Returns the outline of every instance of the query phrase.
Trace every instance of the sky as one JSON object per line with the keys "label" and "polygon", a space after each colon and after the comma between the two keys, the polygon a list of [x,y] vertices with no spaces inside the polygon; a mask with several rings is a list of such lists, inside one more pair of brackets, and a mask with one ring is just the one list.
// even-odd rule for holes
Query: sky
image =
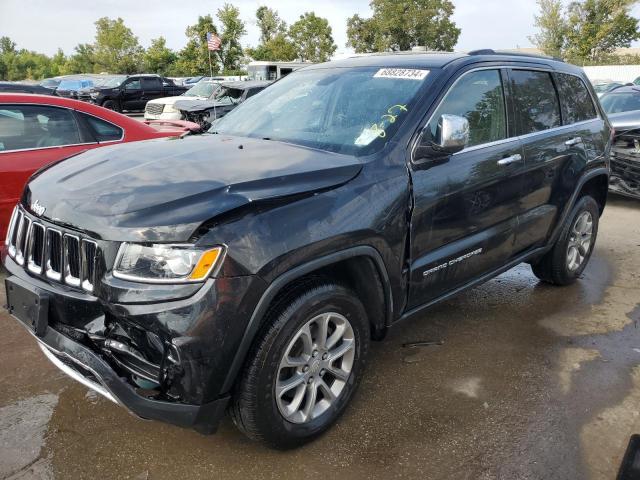
{"label": "sky", "polygon": [[[101,16],[122,17],[144,47],[149,46],[151,39],[164,35],[169,48],[180,50],[186,44],[185,27],[195,23],[199,15],[213,14],[224,4],[225,0],[6,0],[0,0],[0,36],[9,36],[19,47],[52,55],[60,47],[69,55],[77,44],[93,42],[95,31],[93,22]],[[533,18],[537,10],[535,0],[453,0],[455,7],[454,21],[462,30],[456,49],[462,51],[484,48],[503,49],[532,46],[528,37],[534,33]],[[355,13],[365,17],[371,14],[368,0],[322,0],[318,1],[296,0],[226,0],[239,8],[248,31],[242,42],[243,46],[258,44],[259,33],[255,21],[255,10],[263,4],[277,10],[281,17],[289,24],[294,23],[305,11],[314,11],[317,15],[327,18],[332,28],[338,54],[351,52],[346,46],[346,19]],[[636,7],[633,12],[636,17],[640,16],[640,7]]]}

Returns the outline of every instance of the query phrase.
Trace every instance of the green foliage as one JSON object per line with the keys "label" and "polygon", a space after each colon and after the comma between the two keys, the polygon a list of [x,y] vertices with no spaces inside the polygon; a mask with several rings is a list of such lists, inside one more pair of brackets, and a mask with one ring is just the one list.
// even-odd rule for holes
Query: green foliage
{"label": "green foliage", "polygon": [[149,73],[156,73],[164,76],[169,75],[172,70],[177,59],[177,54],[167,47],[165,37],[160,37],[152,40],[151,45],[144,53],[143,58],[143,71]]}
{"label": "green foliage", "polygon": [[561,0],[537,0],[540,11],[539,15],[535,16],[535,20],[534,24],[540,31],[528,39],[546,54],[553,57],[561,57],[563,52],[566,39],[567,27],[565,19],[563,15],[563,6]]}
{"label": "green foliage", "polygon": [[616,49],[630,46],[633,41],[640,39],[638,28],[638,20],[630,15],[630,8],[636,4],[637,0],[589,0],[573,1],[563,10],[561,0],[538,0],[540,11],[535,24],[539,28],[539,32],[531,38],[532,42],[546,54],[561,57],[576,64],[619,63],[614,57]]}
{"label": "green foliage", "polygon": [[287,24],[281,19],[276,11],[266,6],[262,6],[257,9],[256,13],[257,25],[260,30],[260,41],[263,45],[274,39],[277,35],[285,35],[287,30]]}
{"label": "green foliage", "polygon": [[263,44],[258,45],[256,48],[250,48],[246,49],[246,53],[255,60],[262,61],[292,61],[296,59],[298,54],[296,47],[286,34],[282,33],[278,33],[272,38]]}
{"label": "green foliage", "polygon": [[455,8],[451,0],[371,0],[370,5],[373,11],[372,18],[364,19],[357,15],[350,17],[347,21],[348,46],[352,46],[357,52],[392,51],[404,51],[416,46],[424,46],[429,50],[451,51],[457,42],[461,31],[451,19]]}
{"label": "green foliage", "polygon": [[[209,55],[207,47],[206,34],[209,32],[217,34],[217,29],[213,23],[213,19],[210,14],[205,16],[199,16],[196,24],[187,27],[185,33],[188,39],[186,46],[180,51],[178,60],[174,70],[182,75],[194,76],[199,75],[209,75]],[[217,74],[219,70],[217,64],[212,61],[213,65],[213,73]]]}
{"label": "green foliage", "polygon": [[239,69],[239,63],[243,56],[243,51],[240,42],[240,38],[246,34],[245,24],[240,18],[240,12],[238,8],[230,4],[225,4],[222,8],[217,11],[217,16],[221,24],[221,49],[216,52],[224,70],[235,70]]}
{"label": "green foliage", "polygon": [[75,53],[68,58],[64,66],[63,73],[65,74],[88,73],[93,73],[96,67],[95,64],[95,59],[94,48],[92,44],[78,44],[75,48]]}
{"label": "green foliage", "polygon": [[328,60],[337,48],[332,37],[332,30],[327,19],[317,16],[312,12],[308,12],[300,16],[299,20],[292,24],[289,30],[289,35],[297,51],[297,57],[303,61],[324,62]]}
{"label": "green foliage", "polygon": [[101,72],[132,74],[140,71],[143,49],[139,44],[138,39],[128,27],[127,28],[121,17],[114,20],[107,17],[102,17],[95,22],[96,28],[96,33],[94,49],[95,61],[95,69]]}

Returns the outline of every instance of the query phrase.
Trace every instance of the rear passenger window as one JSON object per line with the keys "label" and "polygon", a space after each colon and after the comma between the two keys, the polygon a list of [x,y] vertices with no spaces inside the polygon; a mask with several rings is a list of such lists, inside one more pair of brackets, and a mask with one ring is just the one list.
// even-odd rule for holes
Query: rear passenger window
{"label": "rear passenger window", "polygon": [[570,124],[593,119],[597,117],[597,112],[591,96],[584,83],[579,77],[567,74],[557,74],[559,92],[564,113],[564,124]]}
{"label": "rear passenger window", "polygon": [[500,74],[498,70],[481,70],[464,75],[449,91],[433,116],[428,128],[431,132],[432,139],[436,138],[437,127],[440,117],[445,114],[457,115],[465,118],[469,121],[470,137],[468,147],[505,139],[506,135],[506,117],[502,83]]}
{"label": "rear passenger window", "polygon": [[560,108],[556,91],[550,75],[546,72],[519,70],[512,70],[511,77],[515,106],[515,114],[518,134],[522,135],[561,126]]}
{"label": "rear passenger window", "polygon": [[82,113],[79,114],[87,121],[92,131],[94,136],[98,142],[114,141],[121,140],[123,136],[123,131],[120,127],[95,117]]}

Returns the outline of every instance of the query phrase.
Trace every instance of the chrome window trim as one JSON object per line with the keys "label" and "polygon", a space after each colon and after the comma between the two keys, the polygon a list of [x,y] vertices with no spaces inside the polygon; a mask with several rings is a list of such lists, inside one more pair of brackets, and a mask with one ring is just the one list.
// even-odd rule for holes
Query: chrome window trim
{"label": "chrome window trim", "polygon": [[[553,70],[548,68],[538,67],[498,65],[486,66],[468,70],[458,77],[454,82],[447,90],[436,106],[432,114],[419,130],[419,133],[411,149],[410,162],[418,165],[423,162],[415,160],[415,151],[418,145],[420,137],[425,129],[433,119],[435,114],[448,94],[457,84],[463,77],[470,73],[485,70],[529,70],[546,72],[550,74],[559,73],[575,76],[584,83],[581,77],[577,74]],[[598,120],[602,120],[600,114],[600,110],[596,107],[597,116],[592,119],[562,125],[548,129],[521,135],[514,136],[492,142],[472,146],[464,149],[452,155],[452,157],[484,148],[488,148],[518,140],[528,139],[527,138],[552,132],[589,123]],[[593,96],[588,87],[587,89],[593,101]],[[594,101],[594,108],[597,104]],[[554,83],[554,88],[557,88]]]}

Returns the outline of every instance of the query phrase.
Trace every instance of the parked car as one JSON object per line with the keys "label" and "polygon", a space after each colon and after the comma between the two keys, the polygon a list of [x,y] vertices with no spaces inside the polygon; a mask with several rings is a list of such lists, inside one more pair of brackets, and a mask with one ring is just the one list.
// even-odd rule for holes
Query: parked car
{"label": "parked car", "polygon": [[640,199],[640,86],[626,86],[608,93],[601,98],[602,105],[616,133],[611,156],[611,177],[609,187],[611,191],[622,195]]}
{"label": "parked car", "polygon": [[175,85],[171,80],[157,75],[139,74],[124,77],[120,76],[116,77],[107,85],[95,88],[88,92],[88,100],[93,103],[115,111],[139,111],[144,109],[148,101],[157,98],[180,95],[189,88]]}
{"label": "parked car", "polygon": [[55,90],[55,94],[60,97],[78,99],[79,97],[79,92],[90,89],[94,87],[94,79],[90,78],[66,78],[62,79]]}
{"label": "parked car", "polygon": [[56,77],[52,78],[46,78],[41,81],[40,81],[39,85],[50,90],[55,91],[59,84],[62,80],[60,77]]}
{"label": "parked car", "polygon": [[598,97],[602,97],[602,95],[618,88],[625,85],[625,84],[621,82],[607,81],[599,81],[601,82],[596,81],[593,85],[596,93]]}
{"label": "parked car", "polygon": [[197,125],[186,122],[176,122],[171,129],[168,125],[160,125],[158,129],[104,108],[73,100],[49,96],[18,94],[0,94],[0,238],[5,238],[10,215],[27,180],[34,171],[49,164],[90,149],[111,144],[180,135],[199,130]]}
{"label": "parked car", "polygon": [[220,88],[215,90],[212,94],[209,99],[202,100],[198,99],[178,99],[174,104],[173,109],[180,112],[180,118],[199,124],[205,130],[209,129],[213,121],[223,117],[247,99],[255,95],[260,92],[272,83],[271,81],[238,81],[234,82],[225,82],[220,84]]}
{"label": "parked car", "polygon": [[16,82],[0,82],[0,93],[29,93],[33,94],[50,95],[54,93],[51,89],[43,87],[39,85],[34,85],[24,84]]}
{"label": "parked car", "polygon": [[146,104],[144,117],[149,120],[153,119],[170,120],[180,120],[183,116],[180,111],[174,108],[175,102],[186,99],[201,101],[208,100],[220,86],[220,82],[211,80],[205,78],[193,86],[181,95],[177,96],[173,96],[151,100]]}
{"label": "parked car", "polygon": [[364,374],[370,339],[381,339],[389,327],[425,311],[428,307],[527,261],[541,281],[567,286],[581,277],[593,250],[607,196],[611,128],[582,69],[552,59],[482,50],[468,54],[428,54],[364,56],[310,67],[289,74],[215,123],[215,133],[174,141],[155,141],[85,152],[32,177],[13,216],[5,260],[8,311],[34,335],[46,356],[66,373],[138,415],[212,433],[228,408],[237,426],[250,437],[281,448],[298,446],[324,432],[344,412]]}

